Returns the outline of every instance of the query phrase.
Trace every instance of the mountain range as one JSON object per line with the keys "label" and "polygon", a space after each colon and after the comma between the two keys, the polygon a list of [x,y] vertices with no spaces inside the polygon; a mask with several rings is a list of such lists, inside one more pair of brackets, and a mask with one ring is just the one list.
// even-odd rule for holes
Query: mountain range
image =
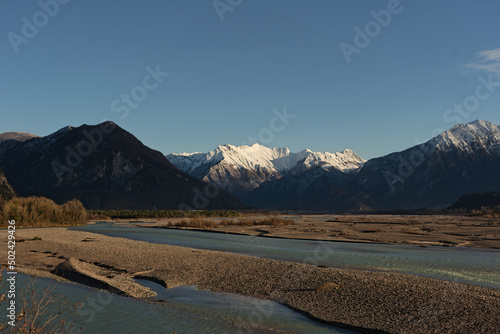
{"label": "mountain range", "polygon": [[[197,177],[224,187],[238,194],[245,203],[253,206],[277,209],[343,211],[361,211],[430,208],[441,208],[452,205],[462,194],[500,190],[500,131],[498,126],[488,121],[477,120],[468,124],[459,124],[424,143],[399,152],[366,161],[348,149],[340,153],[316,153],[306,150],[293,155],[287,148],[269,149],[259,145],[236,147],[226,145],[208,153],[180,154],[171,154],[167,156],[177,167]],[[289,163],[281,165],[282,157]],[[258,175],[247,180],[246,175]],[[268,152],[282,153],[272,155]]]}
{"label": "mountain range", "polygon": [[276,181],[289,174],[299,174],[305,171],[318,167],[325,170],[336,170],[346,173],[354,172],[360,168],[366,161],[348,149],[338,153],[325,153],[313,152],[307,149],[296,153],[291,152],[288,148],[268,148],[257,143],[251,146],[242,146],[222,145],[207,153],[192,153],[170,154],[166,156],[176,167],[194,176],[228,190],[242,197],[252,190],[258,188],[263,182]]}
{"label": "mountain range", "polygon": [[424,143],[404,150],[366,161],[348,149],[338,153],[322,153],[305,150],[295,153],[286,148],[269,148],[258,144],[242,146],[222,145],[207,153],[185,153],[164,155],[145,146],[133,135],[109,121],[95,126],[66,127],[48,136],[40,137],[24,133],[12,133],[0,134],[0,179],[0,195],[45,196],[61,203],[76,197],[89,209],[241,209],[247,207],[258,207],[271,209],[314,210],[335,212],[437,208],[448,207],[464,194],[500,191],[500,130],[498,126],[487,121],[478,120],[467,124],[459,124]]}
{"label": "mountain range", "polygon": [[112,122],[106,122],[95,126],[66,127],[46,137],[37,137],[24,141],[13,139],[0,141],[0,166],[9,182],[20,196],[44,196],[61,203],[74,198],[79,199],[88,209],[176,209],[183,208],[206,209],[238,209],[243,207],[239,199],[231,193],[221,190],[216,191],[209,184],[179,170],[168,161],[164,155],[143,145],[138,139]]}

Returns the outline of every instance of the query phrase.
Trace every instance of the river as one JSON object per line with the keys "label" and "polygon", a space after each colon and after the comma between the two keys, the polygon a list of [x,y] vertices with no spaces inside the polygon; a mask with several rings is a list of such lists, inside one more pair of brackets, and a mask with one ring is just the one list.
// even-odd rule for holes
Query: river
{"label": "river", "polygon": [[146,228],[114,223],[98,223],[75,228],[82,231],[93,232],[115,237],[121,237],[155,243],[222,251],[280,260],[314,264],[339,268],[348,268],[372,270],[383,270],[394,271],[496,288],[500,288],[500,250],[479,249],[463,247],[449,247],[435,246],[423,247],[408,245],[396,245],[365,243],[338,242],[257,237],[231,234],[173,229]]}
{"label": "river", "polygon": [[[156,243],[222,251],[281,260],[306,263],[341,268],[355,268],[365,270],[388,270],[496,288],[500,288],[500,251],[469,248],[443,247],[426,247],[362,243],[332,242],[255,237],[240,235],[171,229],[145,228],[138,223],[131,224],[113,223],[98,223],[74,228],[78,230]],[[262,333],[353,333],[346,330],[318,323],[277,303],[231,294],[216,293],[198,290],[194,287],[179,287],[166,290],[154,283],[147,281],[139,281],[159,293],[157,300],[143,301],[97,291],[80,285],[59,283],[53,291],[74,301],[83,301],[83,306],[71,321],[77,326],[83,328],[83,333]],[[50,284],[50,280],[36,279],[38,292]],[[27,281],[27,276],[19,275],[20,282]]]}
{"label": "river", "polygon": [[[196,290],[195,287],[189,286],[174,288],[167,290],[156,284],[148,281],[139,281],[159,293],[158,297],[165,301],[153,300],[145,301],[95,290],[78,284],[60,283],[55,284],[51,279],[37,278],[34,283],[38,294],[48,288],[53,288],[52,294],[66,298],[72,304],[81,304],[81,309],[70,311],[67,324],[73,326],[70,333],[78,333],[77,329],[82,329],[82,333],[97,334],[142,334],[164,333],[169,334],[197,334],[208,333],[225,334],[246,333],[347,334],[354,332],[318,323],[277,303],[239,295]],[[17,292],[25,291],[30,281],[27,275],[17,274]],[[6,294],[7,284],[0,287],[0,292]]]}

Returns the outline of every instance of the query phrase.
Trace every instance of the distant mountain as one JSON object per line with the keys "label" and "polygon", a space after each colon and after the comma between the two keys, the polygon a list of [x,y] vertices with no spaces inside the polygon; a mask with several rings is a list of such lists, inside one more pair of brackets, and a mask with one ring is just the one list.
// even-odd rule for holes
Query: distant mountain
{"label": "distant mountain", "polygon": [[458,209],[475,210],[479,210],[483,207],[489,207],[500,206],[500,191],[496,191],[492,192],[482,193],[466,194],[461,196],[454,204],[449,207],[449,209]]}
{"label": "distant mountain", "polygon": [[338,170],[331,170],[320,171],[313,169],[299,176],[288,175],[279,180],[270,180],[248,194],[246,202],[253,205],[285,209],[320,210],[339,211],[354,210],[358,211],[402,209],[416,209],[426,207],[446,207],[452,204],[462,195],[468,193],[491,191],[500,189],[500,131],[498,126],[486,121],[478,121],[458,125],[423,144],[382,157],[369,160],[356,173],[340,174]]}
{"label": "distant mountain", "polygon": [[159,152],[146,147],[135,137],[112,122],[106,122],[96,126],[66,127],[46,137],[35,138],[25,142],[8,140],[0,142],[0,167],[20,196],[40,195],[50,198],[60,203],[75,198],[80,200],[88,209],[171,209],[184,208],[205,209],[224,208],[229,209],[242,208],[242,204],[237,197],[227,192],[214,189],[204,182],[181,171],[174,166]]}
{"label": "distant mountain", "polygon": [[359,172],[355,188],[359,191],[363,191],[375,202],[378,209],[392,209],[396,208],[411,209],[426,207],[446,207],[452,204],[463,194],[470,193],[491,191],[500,189],[500,130],[498,126],[486,121],[477,120],[468,124],[459,124],[435,137],[429,141],[406,150],[368,161]]}
{"label": "distant mountain", "polygon": [[[286,148],[269,148],[260,145],[240,146],[223,145],[208,153],[176,154],[166,156],[145,146],[132,135],[110,121],[96,126],[66,127],[47,137],[33,138],[25,141],[7,140],[0,141],[0,167],[6,175],[0,174],[0,188],[10,197],[15,190],[20,196],[41,195],[62,203],[76,197],[87,207],[97,209],[125,208],[134,209],[144,208],[171,209],[179,208],[210,209],[236,209],[245,207],[237,197],[209,184],[214,184],[238,194],[246,204],[266,208],[300,210],[353,211],[389,210],[449,207],[463,195],[498,191],[500,187],[500,127],[489,122],[477,120],[468,124],[459,124],[433,138],[425,143],[366,162],[349,149],[339,153],[319,153],[306,150],[293,154]],[[472,195],[462,198],[462,202],[480,203],[481,196]]]}
{"label": "distant mountain", "polygon": [[327,169],[319,167],[315,167],[296,173],[288,173],[280,179],[266,182],[243,197],[245,203],[254,206],[272,209],[280,209],[310,211],[347,211],[355,209],[360,210],[366,208],[366,204],[358,199],[359,195],[352,190],[349,186],[356,177],[357,172],[345,172],[332,168]]}
{"label": "distant mountain", "polygon": [[2,170],[0,170],[0,198],[3,199],[9,199],[15,196],[17,194],[16,193],[13,187],[11,186]]}
{"label": "distant mountain", "polygon": [[29,133],[19,132],[8,132],[4,133],[0,133],[0,141],[7,140],[14,140],[23,142],[34,138],[37,138],[38,136]]}
{"label": "distant mountain", "polygon": [[257,144],[250,146],[242,146],[222,145],[207,153],[192,153],[170,154],[166,156],[176,167],[196,177],[226,189],[244,198],[248,192],[259,187],[263,182],[278,180],[288,174],[297,175],[309,170],[318,168],[322,170],[334,170],[342,173],[348,173],[359,169],[365,161],[350,150],[346,150],[340,153],[321,153],[304,150],[294,154],[287,148],[270,148]]}

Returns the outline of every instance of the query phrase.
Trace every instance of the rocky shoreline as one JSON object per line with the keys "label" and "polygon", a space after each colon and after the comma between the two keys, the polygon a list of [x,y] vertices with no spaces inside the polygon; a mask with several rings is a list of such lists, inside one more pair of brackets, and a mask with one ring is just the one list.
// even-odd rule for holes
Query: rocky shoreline
{"label": "rocky shoreline", "polygon": [[[234,234],[281,238],[332,241],[395,244],[408,244],[424,247],[431,246],[468,247],[494,249],[500,249],[500,218],[492,218],[449,215],[373,215],[368,214],[362,215],[351,214],[339,215],[288,215],[270,216],[258,215],[246,215],[232,219],[236,224],[232,225],[220,224],[225,219],[217,218],[209,218],[197,219],[206,222],[213,222],[214,226],[204,228],[196,227],[185,227],[178,224],[183,221],[188,222],[192,219],[167,218],[153,219],[141,219],[142,223],[136,226],[141,227],[151,227],[198,230]],[[293,220],[293,224],[282,226],[244,226],[237,224],[237,221],[269,219],[271,216]],[[127,224],[130,222],[126,220],[121,222]]]}
{"label": "rocky shoreline", "polygon": [[[138,277],[155,280],[168,288],[184,285],[196,285],[200,289],[241,294],[276,301],[326,323],[337,325],[363,332],[412,333],[493,333],[500,328],[500,290],[391,272],[372,272],[357,270],[326,268],[303,264],[272,260],[227,253],[148,243],[59,228],[23,229],[17,231],[17,238],[28,240],[16,244],[18,264],[25,268],[54,274],[73,281],[70,273],[76,273],[94,282],[86,284],[113,291],[138,298],[152,297],[151,292],[138,287],[133,279]],[[6,236],[1,236],[1,242],[6,245]],[[31,241],[36,236],[43,240]]]}

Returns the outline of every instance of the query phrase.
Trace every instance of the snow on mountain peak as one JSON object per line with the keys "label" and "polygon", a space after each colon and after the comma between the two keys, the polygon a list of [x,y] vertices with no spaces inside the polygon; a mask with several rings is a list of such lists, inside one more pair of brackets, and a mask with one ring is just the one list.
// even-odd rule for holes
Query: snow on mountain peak
{"label": "snow on mountain peak", "polygon": [[442,133],[433,139],[435,145],[439,148],[444,149],[450,147],[456,147],[460,149],[469,151],[472,150],[471,145],[489,146],[492,144],[500,145],[500,130],[498,126],[488,121],[482,120],[476,120],[467,124],[458,124],[454,126],[449,130]]}
{"label": "snow on mountain peak", "polygon": [[365,160],[356,155],[353,151],[348,149],[338,153],[327,153],[313,152],[308,149],[303,150],[297,153],[293,153],[287,148],[270,148],[256,143],[250,146],[248,145],[241,146],[225,145],[220,145],[214,150],[207,153],[197,153],[187,154],[187,153],[167,155],[167,158],[177,167],[189,173],[193,173],[199,168],[203,166],[209,166],[221,163],[240,169],[241,168],[251,170],[266,169],[283,173],[288,172],[298,164],[302,163],[308,168],[316,166],[322,166],[323,168],[332,167],[347,172],[357,169],[363,165]]}

